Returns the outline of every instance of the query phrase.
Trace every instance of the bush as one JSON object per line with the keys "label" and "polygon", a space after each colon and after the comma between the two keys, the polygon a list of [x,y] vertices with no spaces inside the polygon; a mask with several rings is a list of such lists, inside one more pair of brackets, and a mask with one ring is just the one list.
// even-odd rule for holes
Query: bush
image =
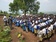
{"label": "bush", "polygon": [[[0,42],[11,42],[11,37],[9,31],[10,33],[10,29],[7,25],[7,27],[4,27],[2,32],[1,30],[0,33]],[[2,31],[1,27],[0,28]]]}

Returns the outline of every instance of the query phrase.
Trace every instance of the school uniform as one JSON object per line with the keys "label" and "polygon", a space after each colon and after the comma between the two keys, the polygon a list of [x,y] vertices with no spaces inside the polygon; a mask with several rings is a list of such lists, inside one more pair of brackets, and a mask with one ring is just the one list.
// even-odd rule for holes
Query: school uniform
{"label": "school uniform", "polygon": [[47,19],[49,20],[51,18],[48,17]]}
{"label": "school uniform", "polygon": [[49,30],[47,28],[43,28],[45,29],[42,29],[42,32],[44,36],[42,37],[47,38],[48,38],[49,34],[48,36]]}
{"label": "school uniform", "polygon": [[22,22],[24,21],[20,20],[20,26],[22,26]]}
{"label": "school uniform", "polygon": [[52,19],[51,19],[47,21],[51,22],[50,23],[54,20]]}
{"label": "school uniform", "polygon": [[37,24],[38,22],[36,19],[35,23]]}
{"label": "school uniform", "polygon": [[32,20],[32,23],[34,23],[34,20]]}
{"label": "school uniform", "polygon": [[56,22],[53,24],[54,28],[53,27],[55,34],[56,32]]}
{"label": "school uniform", "polygon": [[46,22],[45,22],[47,26],[49,23],[47,20]]}
{"label": "school uniform", "polygon": [[42,28],[42,32],[45,36],[47,33],[46,28],[44,28],[43,30]]}
{"label": "school uniform", "polygon": [[43,21],[41,18],[40,20],[38,20],[39,23]]}
{"label": "school uniform", "polygon": [[34,23],[30,26],[33,26],[31,28],[31,32],[34,33]]}
{"label": "school uniform", "polygon": [[16,20],[16,18],[13,18],[12,21],[14,24]]}
{"label": "school uniform", "polygon": [[39,37],[39,41],[42,41],[43,40],[42,35],[43,37],[43,33],[41,29],[40,31],[39,31],[37,36]]}
{"label": "school uniform", "polygon": [[20,22],[17,18],[15,25],[17,26],[21,26],[20,25],[19,21]]}
{"label": "school uniform", "polygon": [[42,27],[41,24],[41,23],[37,25],[40,27]]}
{"label": "school uniform", "polygon": [[40,26],[37,25],[37,35],[40,30]]}
{"label": "school uniform", "polygon": [[47,29],[50,31],[53,30],[53,25],[49,25],[51,26]]}
{"label": "school uniform", "polygon": [[34,34],[37,35],[37,25],[34,25]]}
{"label": "school uniform", "polygon": [[26,30],[26,23],[23,23],[23,27],[22,27],[25,32]]}
{"label": "school uniform", "polygon": [[31,29],[32,25],[31,27],[32,23],[30,21],[28,24],[29,31],[31,31]]}
{"label": "school uniform", "polygon": [[50,37],[53,33],[53,25],[50,25],[50,27],[48,29],[50,33],[49,32]]}
{"label": "school uniform", "polygon": [[56,27],[56,21],[53,25]]}
{"label": "school uniform", "polygon": [[40,19],[40,17],[37,18]]}
{"label": "school uniform", "polygon": [[42,25],[40,26],[45,26],[47,24],[44,22],[40,24]]}
{"label": "school uniform", "polygon": [[43,18],[44,21],[48,20],[46,19],[48,18]]}
{"label": "school uniform", "polygon": [[27,25],[25,19],[23,22],[23,27],[22,27],[24,31],[28,32],[28,30]]}

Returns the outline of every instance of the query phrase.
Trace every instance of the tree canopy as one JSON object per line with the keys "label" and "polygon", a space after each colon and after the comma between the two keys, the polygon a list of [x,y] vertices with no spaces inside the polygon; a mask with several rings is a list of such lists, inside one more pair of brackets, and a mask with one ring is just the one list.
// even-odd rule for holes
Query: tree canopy
{"label": "tree canopy", "polygon": [[17,15],[18,10],[22,10],[26,16],[26,13],[28,10],[31,14],[31,12],[35,12],[36,15],[38,11],[38,10],[40,6],[39,7],[40,3],[38,1],[34,0],[14,0],[13,3],[11,3],[9,4],[10,8],[9,8],[11,12],[16,13]]}

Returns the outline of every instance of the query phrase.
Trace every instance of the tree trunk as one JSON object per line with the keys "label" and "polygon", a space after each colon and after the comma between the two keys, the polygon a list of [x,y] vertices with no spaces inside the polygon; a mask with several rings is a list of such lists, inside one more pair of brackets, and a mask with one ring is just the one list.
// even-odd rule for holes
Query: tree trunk
{"label": "tree trunk", "polygon": [[26,18],[26,12],[25,10],[24,15]]}
{"label": "tree trunk", "polygon": [[16,13],[17,15],[17,10]]}
{"label": "tree trunk", "polygon": [[36,9],[36,13],[37,15],[37,11]]}

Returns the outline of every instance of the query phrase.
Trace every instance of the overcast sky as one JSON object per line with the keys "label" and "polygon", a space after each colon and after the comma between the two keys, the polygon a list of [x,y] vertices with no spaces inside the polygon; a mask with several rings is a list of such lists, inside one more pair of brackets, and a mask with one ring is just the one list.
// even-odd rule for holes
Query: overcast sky
{"label": "overcast sky", "polygon": [[[56,11],[56,0],[36,0],[40,2],[40,7],[39,11],[44,12]],[[0,0],[0,10],[7,11],[9,11],[9,3],[14,1],[12,0]]]}

